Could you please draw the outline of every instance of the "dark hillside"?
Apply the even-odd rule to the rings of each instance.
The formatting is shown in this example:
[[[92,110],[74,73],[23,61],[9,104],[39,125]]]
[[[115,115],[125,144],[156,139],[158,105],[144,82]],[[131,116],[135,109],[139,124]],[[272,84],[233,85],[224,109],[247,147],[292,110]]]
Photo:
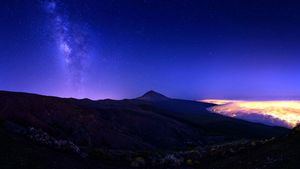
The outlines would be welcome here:
[[[94,101],[87,99],[82,100],[53,97],[24,93],[7,92],[3,91],[0,94],[0,119],[11,121],[24,126],[39,128],[58,138],[67,138],[80,146],[95,147],[103,147],[117,149],[178,149],[188,147],[191,145],[200,145],[228,139],[255,138],[278,136],[289,131],[286,129],[247,122],[211,113],[206,110],[211,104],[202,103],[184,100],[172,99],[152,91],[147,93],[138,99],[114,101],[116,100],[104,100]]]

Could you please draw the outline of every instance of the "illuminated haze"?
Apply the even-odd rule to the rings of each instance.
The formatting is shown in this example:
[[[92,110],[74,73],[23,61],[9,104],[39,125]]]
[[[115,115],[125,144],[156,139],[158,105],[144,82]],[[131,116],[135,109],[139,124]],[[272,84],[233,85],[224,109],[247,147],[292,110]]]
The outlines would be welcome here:
[[[224,100],[209,99],[205,100],[200,100],[203,102],[216,104],[218,105],[213,107],[209,108],[210,111],[221,114],[226,116],[233,117],[246,120],[248,121],[261,123],[273,126],[279,126],[291,128],[296,126],[300,121],[300,101],[254,101],[232,100]]]

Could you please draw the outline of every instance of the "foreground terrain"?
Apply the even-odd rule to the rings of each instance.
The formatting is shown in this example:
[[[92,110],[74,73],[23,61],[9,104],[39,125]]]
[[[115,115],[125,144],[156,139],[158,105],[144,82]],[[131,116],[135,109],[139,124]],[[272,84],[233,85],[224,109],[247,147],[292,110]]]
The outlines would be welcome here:
[[[245,164],[251,168],[273,168],[280,167],[283,163],[287,167],[292,168],[296,165],[299,136],[299,132],[297,128],[293,130],[277,127],[272,127],[260,124],[248,122],[212,113],[206,110],[211,104],[169,98],[153,91],[148,92],[142,96],[135,99],[129,99],[117,101],[113,100],[101,100],[95,101],[87,99],[78,100],[37,95],[33,94],[9,92],[1,91],[0,96],[0,117],[1,121],[0,134],[1,145],[0,152],[0,168],[55,168],[59,169],[64,168],[177,168],[245,168]]]

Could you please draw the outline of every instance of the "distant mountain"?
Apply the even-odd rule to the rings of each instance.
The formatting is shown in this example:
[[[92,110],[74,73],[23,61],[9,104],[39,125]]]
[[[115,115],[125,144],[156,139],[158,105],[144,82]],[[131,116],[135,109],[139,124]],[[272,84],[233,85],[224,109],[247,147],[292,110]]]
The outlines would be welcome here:
[[[145,94],[140,97],[137,98],[137,99],[149,101],[157,101],[168,100],[169,98],[159,93],[152,90],[149,91],[145,93]]]

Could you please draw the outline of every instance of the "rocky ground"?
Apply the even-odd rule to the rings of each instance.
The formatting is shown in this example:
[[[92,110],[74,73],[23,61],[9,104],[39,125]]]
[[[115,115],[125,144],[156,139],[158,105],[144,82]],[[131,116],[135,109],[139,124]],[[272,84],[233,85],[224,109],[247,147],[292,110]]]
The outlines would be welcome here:
[[[256,168],[258,169],[297,168],[299,163],[300,139],[300,126],[293,129],[288,135],[277,138],[272,137],[268,139],[250,140],[245,139],[237,141],[202,147],[202,146],[190,148],[189,150],[171,151],[143,151],[113,150],[100,148],[88,149],[84,147],[80,147],[68,140],[59,140],[40,129],[31,128],[23,128],[13,123],[2,122],[1,127],[1,139],[0,164],[1,168],[49,168],[54,169],[67,168],[65,169],[78,168],[110,168],[114,169],[119,168],[127,168],[172,169],[176,168],[181,169],[213,169],[217,168],[222,169],[248,169]]]

